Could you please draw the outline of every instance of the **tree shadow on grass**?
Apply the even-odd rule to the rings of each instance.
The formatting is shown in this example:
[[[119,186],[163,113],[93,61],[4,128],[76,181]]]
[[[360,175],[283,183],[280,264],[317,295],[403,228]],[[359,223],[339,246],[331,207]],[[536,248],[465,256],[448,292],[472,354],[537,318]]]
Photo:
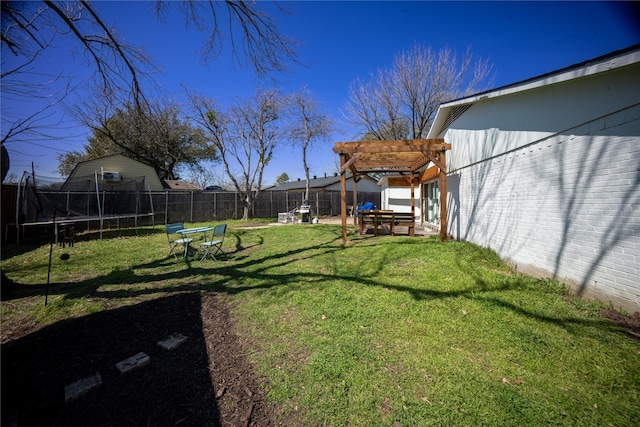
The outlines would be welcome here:
[[[207,352],[200,313],[200,295],[193,293],[171,296],[73,319],[64,320],[2,346],[2,404],[3,422],[13,415],[18,425],[71,425],[76,426],[101,425],[165,425],[183,422],[187,425],[220,424],[220,417],[209,373]],[[65,386],[97,373],[101,376],[102,385],[75,401],[65,404]],[[117,363],[142,351],[150,357],[150,365],[122,374],[115,368]],[[189,338],[177,349],[168,352],[156,344],[175,332],[179,332]]]
[[[267,425],[272,425],[272,415],[243,349],[233,331],[232,322],[225,301],[218,295],[192,292],[176,294],[56,323],[2,346],[2,424],[41,426],[59,425],[70,426],[127,425],[166,426]],[[102,385],[65,404],[65,387],[73,382],[96,374],[100,375]],[[143,351],[151,359],[147,365],[125,373],[118,371],[116,364]],[[158,343],[175,333],[188,338],[173,350],[162,349]]]
[[[275,252],[247,254],[257,248],[268,238],[259,233],[253,232],[251,242],[243,241],[243,233],[231,234],[227,240],[232,240],[233,251],[219,261],[189,261],[179,270],[167,271],[167,267],[184,261],[171,258],[161,259],[70,285],[52,285],[50,295],[60,295],[69,300],[87,297],[117,300],[141,298],[150,298],[154,294],[181,292],[201,292],[212,291],[230,294],[236,294],[247,291],[281,288],[286,292],[323,282],[340,281],[358,286],[382,287],[406,293],[416,300],[453,298],[464,297],[494,307],[515,312],[522,316],[560,326],[569,330],[580,324],[616,329],[615,325],[609,324],[601,319],[587,319],[577,316],[558,316],[511,302],[508,298],[501,298],[499,293],[524,288],[524,282],[514,276],[488,286],[478,271],[456,259],[457,267],[476,282],[466,289],[448,290],[421,287],[410,283],[405,284],[389,283],[379,279],[379,274],[388,264],[398,262],[396,251],[405,250],[410,253],[415,245],[442,245],[437,239],[395,238],[386,237],[373,241],[369,238],[355,239],[347,246],[340,243],[341,235],[337,231],[322,241]],[[376,256],[370,257],[366,272],[354,266],[353,273],[348,274],[332,272],[329,266],[318,271],[299,271],[291,274],[290,264],[319,257],[331,256],[336,259],[348,256],[347,250],[353,246],[371,247]],[[482,253],[469,255],[473,259],[487,255],[479,249]],[[28,291],[35,294],[43,292],[41,288]]]

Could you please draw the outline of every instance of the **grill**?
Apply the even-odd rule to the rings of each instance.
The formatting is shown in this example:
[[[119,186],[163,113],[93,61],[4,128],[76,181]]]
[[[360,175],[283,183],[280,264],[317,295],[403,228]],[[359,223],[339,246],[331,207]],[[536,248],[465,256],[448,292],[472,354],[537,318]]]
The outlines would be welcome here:
[[[311,206],[309,205],[301,205],[299,209],[298,208],[298,212],[301,216],[301,218],[300,222],[303,223],[311,223]]]

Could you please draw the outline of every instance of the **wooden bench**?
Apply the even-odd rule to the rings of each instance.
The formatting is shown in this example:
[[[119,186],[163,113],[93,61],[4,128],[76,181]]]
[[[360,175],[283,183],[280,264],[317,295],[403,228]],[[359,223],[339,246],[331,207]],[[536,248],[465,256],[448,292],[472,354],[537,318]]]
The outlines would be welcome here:
[[[395,237],[395,227],[400,226],[408,227],[408,236],[415,236],[415,219],[412,213],[408,212],[395,212],[391,210],[362,210],[358,212],[358,219],[360,232],[361,236],[365,231],[365,227],[373,225],[374,233],[377,237],[380,226],[388,225],[390,229],[390,234]]]

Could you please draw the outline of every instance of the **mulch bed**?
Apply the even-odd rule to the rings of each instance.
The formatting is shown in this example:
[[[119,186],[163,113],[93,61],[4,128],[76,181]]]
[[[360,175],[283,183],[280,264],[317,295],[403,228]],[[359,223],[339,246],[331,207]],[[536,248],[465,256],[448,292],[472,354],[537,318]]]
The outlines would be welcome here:
[[[35,426],[118,426],[122,425],[169,426],[273,426],[273,410],[265,404],[264,394],[247,359],[247,351],[237,339],[224,297],[215,294],[183,293],[126,307],[63,321],[22,336],[19,331],[12,331],[12,336],[20,337],[2,345],[2,425]],[[65,386],[98,373],[103,383],[75,400],[65,403]],[[122,374],[116,367],[117,363],[141,352],[150,357],[150,364]],[[162,349],[157,343],[175,333],[185,335],[188,339],[173,350]]]

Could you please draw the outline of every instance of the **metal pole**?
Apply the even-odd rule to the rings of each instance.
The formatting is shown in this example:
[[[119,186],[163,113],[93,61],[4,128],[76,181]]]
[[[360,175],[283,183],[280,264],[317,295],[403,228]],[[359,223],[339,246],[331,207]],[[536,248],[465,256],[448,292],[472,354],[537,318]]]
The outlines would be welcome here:
[[[52,259],[52,253],[54,241],[54,235],[57,235],[56,222],[55,224],[57,208],[55,208],[53,214],[52,229],[50,243],[50,248],[48,268],[47,280],[45,296],[45,307],[48,303],[48,295],[50,280],[50,275]]]
[[[150,205],[152,217],[152,225],[154,229],[155,227],[155,214],[152,195],[150,186],[147,182],[147,188],[149,193]],[[145,176],[145,180],[146,182],[146,178]]]
[[[21,187],[23,184],[24,177],[27,171],[24,171],[22,176],[18,185],[16,199],[16,222],[15,220],[16,228],[16,246],[19,246],[20,230],[21,225],[20,224],[21,197]]]
[[[190,194],[190,222],[193,223],[193,212],[194,194],[193,189]]]
[[[165,225],[168,224],[168,191],[165,191]]]
[[[54,237],[53,237],[55,226],[55,212],[54,214],[54,218],[52,231],[52,235],[50,241],[50,249],[49,258],[48,269],[47,280],[45,298],[45,307],[48,303],[48,295],[50,279],[50,274],[52,258],[53,243]]]
[[[100,227],[100,239],[102,239],[102,229],[103,225],[102,214],[102,208],[100,200],[99,187],[98,182],[97,171],[94,171],[95,179],[96,192],[98,208],[98,212]]]

